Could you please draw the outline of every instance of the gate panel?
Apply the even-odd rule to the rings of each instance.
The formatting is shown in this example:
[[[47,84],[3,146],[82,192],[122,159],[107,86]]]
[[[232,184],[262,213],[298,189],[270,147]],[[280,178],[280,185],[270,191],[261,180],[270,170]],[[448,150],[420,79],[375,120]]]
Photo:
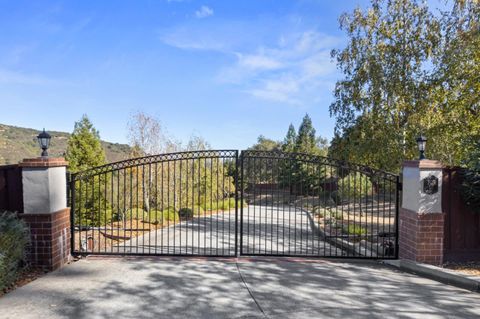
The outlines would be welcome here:
[[[396,175],[362,166],[311,155],[279,152],[243,151],[242,156],[241,180],[242,198],[249,204],[241,209],[241,241],[240,254],[245,255],[338,257],[353,258],[397,258],[397,225],[399,181]]]
[[[114,163],[72,175],[71,190],[73,242],[73,254],[173,255],[236,256],[237,221],[236,179],[238,152],[234,150],[221,150],[219,151],[208,151],[186,152],[157,155]]]

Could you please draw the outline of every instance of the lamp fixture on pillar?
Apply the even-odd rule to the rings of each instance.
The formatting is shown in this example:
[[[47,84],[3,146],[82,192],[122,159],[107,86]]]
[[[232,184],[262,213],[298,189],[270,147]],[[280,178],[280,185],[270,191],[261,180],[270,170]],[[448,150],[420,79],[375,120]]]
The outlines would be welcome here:
[[[420,155],[419,158],[419,160],[422,160],[426,158],[425,155],[425,150],[427,139],[425,136],[421,135],[420,135],[416,140]]]
[[[43,131],[37,137],[38,142],[41,149],[42,149],[42,153],[41,156],[44,157],[48,157],[48,153],[47,151],[49,147],[51,138],[51,135],[46,132],[44,128]]]

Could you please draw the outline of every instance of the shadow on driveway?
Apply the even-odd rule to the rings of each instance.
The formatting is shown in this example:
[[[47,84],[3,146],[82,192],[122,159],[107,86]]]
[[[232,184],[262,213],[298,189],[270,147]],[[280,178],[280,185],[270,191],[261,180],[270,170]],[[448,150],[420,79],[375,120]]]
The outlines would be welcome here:
[[[258,259],[148,258],[87,258],[67,266],[14,291],[0,299],[0,318],[238,318],[444,318],[448,317],[467,318],[478,318],[480,314],[480,295],[391,269],[375,262],[336,262],[328,260]]]

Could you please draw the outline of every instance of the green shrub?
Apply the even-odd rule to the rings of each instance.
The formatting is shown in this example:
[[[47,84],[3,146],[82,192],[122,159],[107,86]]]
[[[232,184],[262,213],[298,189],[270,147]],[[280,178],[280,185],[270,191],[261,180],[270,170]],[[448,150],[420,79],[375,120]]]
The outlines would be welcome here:
[[[202,204],[201,206],[204,210],[208,211],[213,210],[230,210],[235,209],[235,198],[229,198],[218,201],[213,201],[211,204],[210,202]],[[242,204],[240,200],[238,202],[238,208],[242,208]],[[244,200],[243,205],[245,208],[247,204]]]
[[[158,210],[152,209],[148,212],[145,212],[145,215],[143,220],[152,224],[157,224],[166,223],[172,221],[176,221],[180,220],[175,210],[171,207],[163,210]]]
[[[193,210],[190,208],[181,208],[178,212],[180,219],[189,219],[193,218],[194,214]]]
[[[160,210],[151,209],[149,212],[145,212],[145,216],[143,220],[152,224],[157,224],[161,223],[162,213]]]
[[[327,210],[323,208],[320,206],[315,206],[314,208],[313,206],[312,212],[313,214],[318,216],[320,217],[324,217]]]
[[[337,220],[343,220],[344,218],[343,213],[340,211],[331,211],[331,217],[335,218]]]
[[[177,213],[174,208],[170,207],[162,211],[161,212],[161,216],[159,215],[161,219],[159,220],[162,221],[162,219],[164,223],[168,221],[169,222],[178,221],[179,219],[179,217]]]
[[[359,225],[348,225],[345,230],[346,230],[347,233],[353,235],[363,235],[367,234],[367,229]]]
[[[202,215],[204,213],[204,209],[199,205],[194,205],[192,209],[193,209],[194,216],[195,215]]]
[[[327,200],[328,206],[334,206],[338,205],[342,203],[342,199],[339,191],[334,191],[330,193],[330,197],[328,201]]]
[[[341,202],[350,202],[356,199],[372,194],[372,184],[369,177],[367,175],[356,172],[348,175],[342,179],[338,183],[338,191],[334,192],[333,197],[334,200],[337,204]]]
[[[475,212],[480,213],[480,142],[478,142],[476,148],[474,148],[474,151],[469,154],[469,158],[463,164],[467,167],[461,171],[462,183],[460,187],[461,194],[467,206],[468,206]]]
[[[21,270],[21,266],[25,261],[25,254],[26,246],[29,241],[29,232],[27,227],[23,221],[18,219],[15,213],[7,212],[0,213],[0,290],[7,288],[17,277]]]

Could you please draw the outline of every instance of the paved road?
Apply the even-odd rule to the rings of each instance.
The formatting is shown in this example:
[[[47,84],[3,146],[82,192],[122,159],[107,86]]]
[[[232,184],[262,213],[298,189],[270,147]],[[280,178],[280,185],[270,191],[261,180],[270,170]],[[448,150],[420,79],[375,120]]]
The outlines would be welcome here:
[[[281,207],[255,206],[251,205],[244,208],[243,229],[243,254],[280,254],[285,255],[340,256],[345,253],[324,241],[312,231],[310,220],[306,212],[287,206]],[[117,252],[151,254],[181,254],[234,256],[235,252],[235,211],[229,211],[216,214],[198,216],[191,220],[182,222],[173,226],[157,230],[125,242],[112,249]],[[240,237],[237,238],[240,244]]]
[[[0,319],[59,318],[116,318],[275,318],[480,318],[480,294],[469,292],[412,275],[399,272],[375,263],[342,262],[274,259],[260,260],[213,259],[171,258],[113,258],[109,259],[89,258],[74,263],[43,277],[0,298]]]

